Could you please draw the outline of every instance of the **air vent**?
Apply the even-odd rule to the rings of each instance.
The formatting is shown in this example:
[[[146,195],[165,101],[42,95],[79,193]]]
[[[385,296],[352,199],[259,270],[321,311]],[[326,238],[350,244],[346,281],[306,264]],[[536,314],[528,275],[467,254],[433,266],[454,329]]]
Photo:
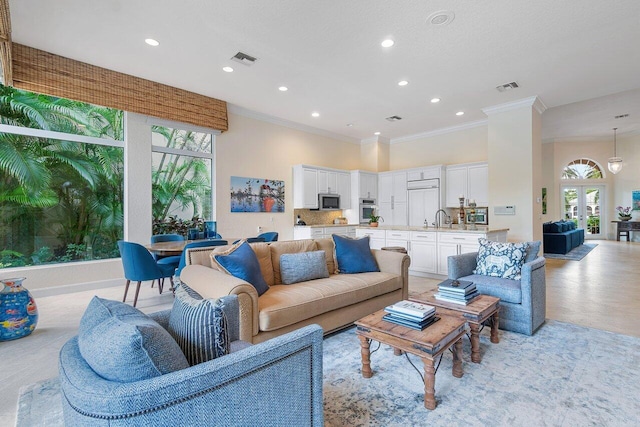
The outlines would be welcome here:
[[[617,119],[620,119],[629,117],[629,114],[621,114],[623,115],[618,115],[613,118]]]
[[[249,66],[254,65],[252,64],[256,62],[257,58],[254,57],[249,55],[242,52],[238,52],[230,59],[233,61],[240,63],[244,65]]]
[[[392,122],[398,121],[403,119],[402,118],[396,115],[388,117],[385,120]]]
[[[497,86],[496,88],[499,92],[503,92],[518,88],[519,87],[518,83],[514,81],[509,83]]]

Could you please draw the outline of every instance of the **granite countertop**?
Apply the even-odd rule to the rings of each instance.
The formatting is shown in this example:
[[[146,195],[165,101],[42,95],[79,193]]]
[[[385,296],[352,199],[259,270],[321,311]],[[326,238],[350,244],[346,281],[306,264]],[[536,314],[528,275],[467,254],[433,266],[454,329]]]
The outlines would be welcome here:
[[[298,227],[306,227],[317,228],[338,227],[361,226],[363,224],[352,224],[354,223],[348,224],[335,224],[331,223],[333,224],[318,224],[308,225],[310,224],[300,226],[296,224],[295,226]]]
[[[445,232],[468,233],[480,233],[493,232],[508,231],[508,228],[493,228],[481,226],[477,226],[477,230],[462,230],[458,228],[457,224],[453,224],[452,228],[444,227],[437,228],[431,227],[427,228],[414,226],[415,227],[407,226],[385,226],[371,227],[367,225],[359,225],[359,228],[366,229],[392,230],[399,231],[412,231],[435,232]]]

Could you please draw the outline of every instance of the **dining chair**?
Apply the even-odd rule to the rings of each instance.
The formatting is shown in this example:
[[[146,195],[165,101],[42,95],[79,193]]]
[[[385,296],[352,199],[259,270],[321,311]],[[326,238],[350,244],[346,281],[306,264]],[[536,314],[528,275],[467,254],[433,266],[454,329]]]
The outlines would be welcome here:
[[[153,254],[153,258],[160,264],[173,266],[174,269],[177,268],[180,262],[180,256],[178,255],[163,256],[161,255]],[[153,235],[151,238],[151,243],[165,242],[172,241],[184,241],[184,236],[177,234],[160,234],[158,235]]]
[[[204,247],[223,246],[228,244],[227,240],[213,239],[205,240],[189,243],[185,245],[184,250],[180,258],[180,262],[175,272],[175,276],[179,277],[182,270],[186,265],[186,259],[187,249],[198,247]]]
[[[278,232],[266,232],[258,235],[258,238],[264,238],[265,240],[265,242],[274,242],[278,240]]]
[[[133,306],[136,306],[140,288],[142,281],[153,280],[159,279],[159,293],[161,294],[163,290],[164,278],[170,278],[172,290],[174,286],[172,277],[176,268],[171,265],[158,264],[147,249],[138,243],[128,242],[120,240],[118,246],[121,255],[126,281],[125,290],[123,300],[125,303],[129,287],[131,281],[136,281],[137,283]]]
[[[266,241],[264,237],[252,237],[244,239],[249,243],[265,242]],[[235,244],[241,241],[243,239],[239,239],[235,241],[232,243]]]

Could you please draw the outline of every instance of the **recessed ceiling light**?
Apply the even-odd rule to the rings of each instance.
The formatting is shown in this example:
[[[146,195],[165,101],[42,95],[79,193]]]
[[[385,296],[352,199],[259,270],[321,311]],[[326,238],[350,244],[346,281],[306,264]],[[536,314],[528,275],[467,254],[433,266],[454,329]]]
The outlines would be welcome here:
[[[145,43],[146,43],[151,46],[155,46],[154,47],[159,45],[159,42],[156,40],[151,38],[147,38],[146,40],[145,38]]]
[[[320,114],[318,112],[314,112],[310,115],[315,118],[316,118],[320,116]]]
[[[374,135],[379,135],[382,133],[378,131],[379,132],[374,132]]]
[[[280,89],[278,90],[284,92],[288,90],[288,87],[284,86],[281,86],[277,89]]]
[[[432,103],[436,103],[440,102],[441,99],[436,97],[434,98],[433,98],[429,101]]]
[[[232,67],[226,66],[222,68],[223,70],[224,71],[229,73],[234,71],[234,69]]]
[[[351,123],[349,123],[345,125],[348,127],[353,127],[353,124]]]
[[[408,81],[404,80],[400,81],[398,83],[399,86],[404,86],[408,85]]]
[[[461,116],[465,114],[464,113],[463,111],[460,111],[456,113],[457,116]]]
[[[390,47],[394,45],[396,43],[393,40],[389,39],[385,39],[381,44],[382,47]]]

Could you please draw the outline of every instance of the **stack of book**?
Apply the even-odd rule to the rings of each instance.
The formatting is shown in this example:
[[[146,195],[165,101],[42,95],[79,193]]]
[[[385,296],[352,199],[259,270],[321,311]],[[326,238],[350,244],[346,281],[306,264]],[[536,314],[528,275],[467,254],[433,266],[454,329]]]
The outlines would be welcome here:
[[[441,301],[459,304],[466,305],[473,301],[479,294],[474,283],[470,281],[448,279],[438,285],[438,292],[434,296],[436,299]]]
[[[410,301],[404,300],[384,308],[386,313],[383,317],[384,320],[417,330],[422,330],[440,318],[435,316],[436,311],[435,307],[428,305]]]

